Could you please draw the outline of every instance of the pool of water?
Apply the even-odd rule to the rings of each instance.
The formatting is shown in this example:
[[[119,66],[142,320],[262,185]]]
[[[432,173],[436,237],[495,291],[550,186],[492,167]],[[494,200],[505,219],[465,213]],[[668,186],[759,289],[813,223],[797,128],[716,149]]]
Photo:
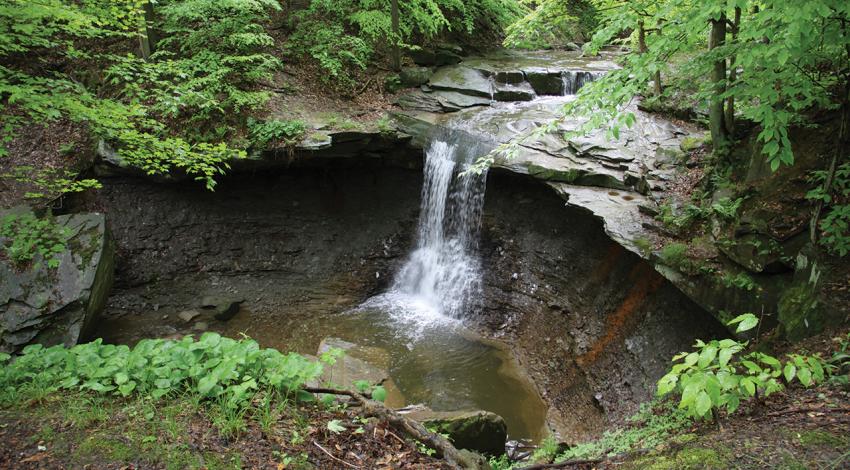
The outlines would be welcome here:
[[[334,312],[324,308],[303,315],[257,316],[243,311],[228,323],[214,329],[233,337],[244,333],[257,340],[261,345],[306,354],[315,354],[322,340],[329,337],[339,338],[358,345],[386,350],[389,361],[389,375],[403,396],[403,404],[424,404],[437,411],[482,409],[500,414],[506,421],[510,438],[538,441],[545,435],[546,406],[505,345],[483,338],[462,325],[459,321],[427,311],[427,306],[408,305],[406,309],[402,300],[377,298],[355,309]]]

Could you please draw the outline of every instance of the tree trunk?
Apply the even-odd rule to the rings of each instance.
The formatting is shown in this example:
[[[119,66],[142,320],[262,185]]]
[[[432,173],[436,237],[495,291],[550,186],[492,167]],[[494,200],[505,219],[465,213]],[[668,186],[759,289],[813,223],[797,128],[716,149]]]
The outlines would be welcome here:
[[[653,80],[654,84],[654,94],[660,97],[663,91],[661,80],[661,74],[660,70],[656,70]],[[659,20],[656,26],[656,34],[661,35],[662,33],[662,24],[660,20]]]
[[[727,131],[730,135],[734,135],[735,129],[735,102],[734,97],[729,97],[727,100],[725,114],[725,124]],[[740,26],[741,18],[741,7],[735,7],[734,20],[731,33],[733,43],[737,42],[737,38]],[[729,58],[729,70],[728,81],[730,85],[733,85],[737,77],[735,62],[736,62],[736,58],[734,55]]]
[[[149,1],[143,5],[144,13],[141,18],[139,44],[141,57],[147,60],[155,50],[158,39],[156,32],[152,27],[155,20],[153,4]]]
[[[725,123],[724,102],[722,95],[726,89],[726,59],[721,59],[714,62],[710,78],[713,85],[713,95],[710,100],[709,115],[709,125],[715,153],[722,154],[728,150],[729,138]],[[711,20],[711,30],[709,40],[709,49],[713,50],[724,45],[726,33],[726,17],[724,13],[717,19]]]
[[[401,69],[401,56],[399,44],[400,38],[399,15],[399,11],[398,0],[391,0],[391,23],[393,39],[392,40],[392,69],[398,73]]]

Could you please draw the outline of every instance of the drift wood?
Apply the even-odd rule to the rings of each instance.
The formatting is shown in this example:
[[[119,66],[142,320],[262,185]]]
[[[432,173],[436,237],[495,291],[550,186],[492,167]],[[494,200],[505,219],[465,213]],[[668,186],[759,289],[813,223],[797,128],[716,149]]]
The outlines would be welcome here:
[[[362,394],[354,391],[315,387],[306,387],[302,390],[313,393],[347,396],[353,399],[361,408],[365,416],[378,418],[386,421],[394,427],[420,442],[435,450],[438,456],[444,459],[451,465],[457,468],[479,468],[478,463],[469,455],[464,455],[445,438],[428,430],[420,423],[405,417],[377,401],[367,398],[366,394]]]

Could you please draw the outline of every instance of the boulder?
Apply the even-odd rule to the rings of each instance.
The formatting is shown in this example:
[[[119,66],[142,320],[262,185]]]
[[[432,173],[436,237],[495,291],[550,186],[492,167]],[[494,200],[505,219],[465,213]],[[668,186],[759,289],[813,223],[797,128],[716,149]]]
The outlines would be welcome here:
[[[511,84],[516,85],[521,84],[525,82],[525,77],[524,73],[520,70],[499,70],[494,73],[494,77],[496,82],[502,84]]]
[[[429,83],[429,87],[435,90],[451,91],[467,95],[487,98],[491,97],[493,90],[490,79],[483,73],[479,70],[460,65],[456,66],[443,67],[437,70],[431,78]]]
[[[432,93],[432,94],[444,111],[451,112],[467,108],[478,106],[489,106],[491,103],[490,99],[478,96],[472,96],[458,92],[446,91],[437,91]]]
[[[201,308],[215,310],[214,316],[217,320],[224,321],[228,321],[234,317],[240,310],[241,304],[246,300],[243,298],[238,298],[210,295],[202,298],[200,305]]]
[[[437,113],[443,111],[443,107],[437,97],[432,94],[425,93],[421,91],[417,90],[410,93],[403,94],[395,99],[394,103],[406,111],[421,111]]]
[[[433,74],[432,70],[427,67],[405,67],[400,72],[399,76],[401,83],[404,87],[416,87],[427,84]]]
[[[562,95],[564,86],[561,72],[551,72],[547,69],[541,68],[532,68],[525,70],[526,80],[534,90],[537,95]]]
[[[480,410],[472,411],[441,412],[431,410],[425,407],[416,407],[409,410],[400,410],[407,417],[420,422],[430,429],[440,433],[448,435],[452,443],[459,448],[479,452],[490,455],[502,455],[505,451],[505,445],[507,438],[507,425],[502,417],[494,413]]]
[[[49,268],[43,260],[37,267],[21,270],[6,259],[0,258],[0,352],[15,353],[28,344],[36,343],[48,346],[59,344],[72,346],[85,337],[90,331],[104,307],[113,282],[114,258],[114,246],[106,225],[105,215],[97,213],[83,213],[56,217],[56,222],[68,232],[67,250],[60,255],[58,268]]]
[[[388,372],[390,361],[389,354],[382,348],[362,346],[337,338],[330,337],[322,340],[316,353],[320,356],[333,349],[342,350],[345,354],[336,360],[334,364],[325,366],[319,382],[326,384],[331,384],[332,386],[353,389],[355,382],[365,381],[374,386],[383,385],[387,392],[386,405],[391,407],[404,406],[404,398],[391,378]]]
[[[495,87],[494,99],[498,101],[508,102],[515,101],[530,101],[536,98],[536,95],[533,89],[527,84],[511,85],[513,84],[500,84]]]

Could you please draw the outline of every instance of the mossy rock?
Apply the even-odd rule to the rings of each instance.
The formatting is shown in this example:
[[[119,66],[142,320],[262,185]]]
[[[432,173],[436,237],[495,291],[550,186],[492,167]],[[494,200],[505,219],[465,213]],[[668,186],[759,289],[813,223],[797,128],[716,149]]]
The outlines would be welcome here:
[[[416,87],[428,83],[433,74],[432,70],[427,67],[405,67],[400,71],[399,76],[401,83],[404,87]]]
[[[90,331],[104,307],[113,282],[114,260],[114,245],[108,231],[104,214],[94,213],[56,216],[55,223],[64,228],[69,235],[66,250],[58,256],[59,266],[50,269],[44,261],[21,269],[6,260],[0,260],[0,352],[17,352],[28,344],[38,343],[47,346],[61,344],[73,346]]]
[[[457,448],[479,452],[489,455],[502,455],[505,451],[505,445],[507,438],[507,425],[502,417],[491,412],[482,411],[437,412],[424,408],[407,413],[408,417],[422,423],[429,429],[435,432],[447,435],[450,440]]]

